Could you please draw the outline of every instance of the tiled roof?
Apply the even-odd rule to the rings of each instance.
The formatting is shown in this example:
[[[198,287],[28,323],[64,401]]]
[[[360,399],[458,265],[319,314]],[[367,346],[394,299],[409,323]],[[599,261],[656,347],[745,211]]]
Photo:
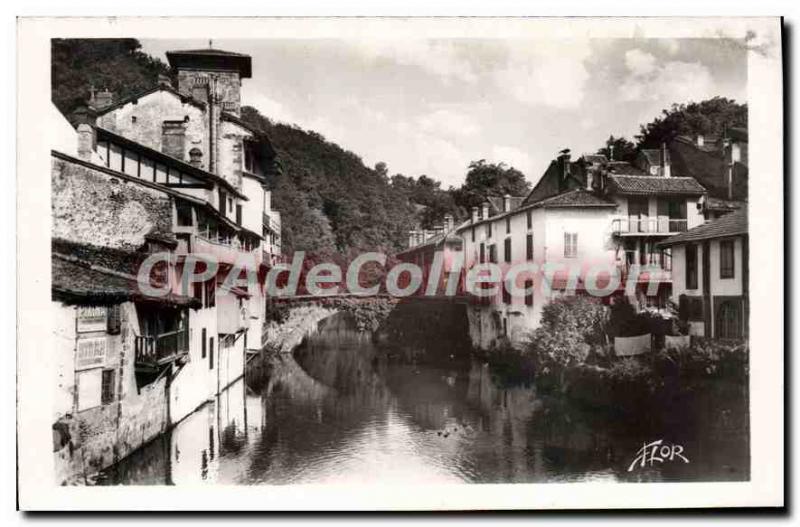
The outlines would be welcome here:
[[[745,128],[735,127],[731,127],[727,129],[727,137],[739,141],[744,142],[748,142],[748,130]]]
[[[705,193],[705,188],[698,183],[694,178],[688,177],[662,177],[644,176],[610,175],[609,180],[613,189],[618,193],[623,194],[643,195],[658,194],[685,195],[699,195]]]
[[[533,207],[551,208],[568,207],[617,207],[616,203],[607,200],[597,196],[591,192],[583,189],[576,189],[544,199],[532,204]]]
[[[70,245],[54,243],[51,262],[52,278],[52,294],[54,299],[71,304],[80,304],[101,305],[133,300],[190,307],[198,307],[198,301],[194,298],[173,294],[161,297],[146,296],[142,291],[135,273],[138,268],[138,263],[144,258],[143,254],[99,247],[83,246],[79,249],[74,247],[68,254],[57,252],[65,249]]]
[[[719,218],[662,241],[659,245],[667,246],[709,239],[716,238],[747,234],[748,230],[748,219],[747,208],[745,207],[727,214]]]
[[[610,174],[619,175],[647,176],[648,174],[636,167],[625,161],[610,161],[607,165]]]
[[[599,154],[584,154],[582,157],[586,162],[594,164],[596,163],[603,164],[607,162],[605,155]]]
[[[706,208],[710,210],[718,211],[731,210],[736,210],[747,204],[743,201],[735,200],[729,200],[717,198],[709,196],[706,202]]]
[[[204,49],[182,50],[176,50],[168,51],[167,54],[188,55],[212,55],[219,56],[242,57],[247,57],[248,55],[239,53],[210,48],[206,48]]]
[[[661,164],[661,153],[659,149],[642,149],[641,152],[646,158],[649,163],[653,165],[657,166]]]
[[[252,75],[251,57],[249,55],[207,48],[208,49],[180,50],[168,51],[166,54],[169,64],[174,68],[189,67],[198,67],[202,69],[228,69],[233,68],[239,71],[241,78],[250,78]]]
[[[127,104],[138,100],[158,91],[166,91],[180,98],[181,102],[188,103],[200,108],[205,109],[206,105],[205,103],[196,99],[189,95],[180,92],[170,85],[159,83],[150,88],[113,102],[112,104],[103,107],[96,110],[97,115],[102,115],[119,108]]]

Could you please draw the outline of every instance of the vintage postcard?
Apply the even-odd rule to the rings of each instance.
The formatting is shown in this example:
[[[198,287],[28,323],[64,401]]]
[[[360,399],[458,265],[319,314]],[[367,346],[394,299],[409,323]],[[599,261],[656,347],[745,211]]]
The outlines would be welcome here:
[[[783,498],[783,276],[783,158],[782,25],[778,18],[396,18],[114,18],[22,18],[18,24],[18,291],[18,505],[25,510],[113,509],[348,510],[588,509],[782,506]]]

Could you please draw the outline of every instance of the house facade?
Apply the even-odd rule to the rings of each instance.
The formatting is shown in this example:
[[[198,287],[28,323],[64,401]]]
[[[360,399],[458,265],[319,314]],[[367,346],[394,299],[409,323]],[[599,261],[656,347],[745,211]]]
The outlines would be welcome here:
[[[462,283],[467,272],[481,264],[497,264],[504,281],[509,281],[508,273],[514,266],[523,270],[510,277],[510,283],[495,289],[492,294],[470,298],[469,309],[471,338],[476,346],[486,349],[504,342],[517,346],[525,342],[530,332],[539,326],[543,306],[553,298],[571,290],[580,294],[596,294],[607,299],[626,294],[639,308],[665,308],[672,294],[672,257],[670,248],[659,243],[674,235],[690,230],[704,223],[703,203],[708,193],[693,177],[673,175],[669,150],[664,144],[661,149],[642,151],[633,162],[613,161],[599,154],[584,155],[573,161],[566,149],[549,165],[537,184],[525,197],[492,197],[471,211],[471,218],[454,229],[462,240],[463,264]],[[428,252],[427,261],[440,248],[438,236],[413,245],[406,255]]]
[[[54,275],[53,304],[59,323],[59,373],[64,395],[54,416],[54,427],[65,432],[53,438],[59,472],[64,481],[87,476],[124,457],[132,449],[177,423],[242,377],[248,354],[260,351],[265,304],[261,286],[268,269],[280,259],[280,214],[272,209],[267,180],[275,169],[274,152],[267,137],[239,118],[241,81],[250,76],[250,57],[211,49],[173,52],[167,55],[178,76],[177,88],[162,78],[151,90],[116,102],[108,92],[93,93],[90,105],[72,116],[75,129],[65,125],[60,114],[54,116],[55,128],[70,133],[72,140],[59,138],[52,152]],[[137,275],[149,255],[169,255],[154,266],[148,282]],[[185,277],[205,271],[208,260],[218,263],[218,269],[190,285]],[[147,287],[163,287],[170,292],[155,298],[147,293]],[[145,426],[135,420],[152,412],[154,418]],[[102,442],[90,430],[103,429]],[[125,413],[138,405],[148,411]],[[80,271],[97,279],[87,283]],[[130,435],[129,427],[137,427],[140,431]],[[107,330],[101,328],[104,315]]]
[[[749,305],[748,298],[749,268],[748,261],[748,226],[747,209],[743,208],[663,241],[660,245],[671,250],[673,262],[673,278],[672,299],[679,307],[679,317],[687,323],[691,335],[719,338],[743,338],[748,336]]]

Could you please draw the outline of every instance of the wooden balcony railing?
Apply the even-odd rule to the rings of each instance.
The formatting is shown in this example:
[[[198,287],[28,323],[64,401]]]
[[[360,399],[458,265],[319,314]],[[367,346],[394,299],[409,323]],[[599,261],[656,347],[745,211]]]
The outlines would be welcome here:
[[[160,365],[166,363],[180,355],[189,351],[189,333],[188,329],[183,329],[165,333],[155,336],[135,336],[135,363],[145,365]]]
[[[688,227],[688,219],[674,219],[663,217],[652,218],[648,217],[635,218],[631,218],[620,218],[612,220],[612,230],[614,234],[672,234],[686,231]]]

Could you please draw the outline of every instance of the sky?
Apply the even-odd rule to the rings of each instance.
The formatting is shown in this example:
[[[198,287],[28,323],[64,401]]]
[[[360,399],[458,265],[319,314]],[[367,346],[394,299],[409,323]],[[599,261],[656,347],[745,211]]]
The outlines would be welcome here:
[[[522,171],[533,185],[560,149],[570,148],[574,155],[598,150],[609,135],[630,137],[671,104],[722,96],[746,103],[747,55],[739,41],[719,39],[650,39],[628,38],[593,40],[498,40],[459,39],[439,40],[305,40],[299,39],[215,40],[212,47],[251,55],[253,77],[243,81],[242,104],[253,106],[270,119],[310,129],[360,156],[368,167],[385,161],[390,173],[416,177],[423,174],[441,181],[444,188],[462,184],[470,161],[503,162]],[[208,40],[142,40],[143,51],[166,61],[166,50],[208,47]]]

